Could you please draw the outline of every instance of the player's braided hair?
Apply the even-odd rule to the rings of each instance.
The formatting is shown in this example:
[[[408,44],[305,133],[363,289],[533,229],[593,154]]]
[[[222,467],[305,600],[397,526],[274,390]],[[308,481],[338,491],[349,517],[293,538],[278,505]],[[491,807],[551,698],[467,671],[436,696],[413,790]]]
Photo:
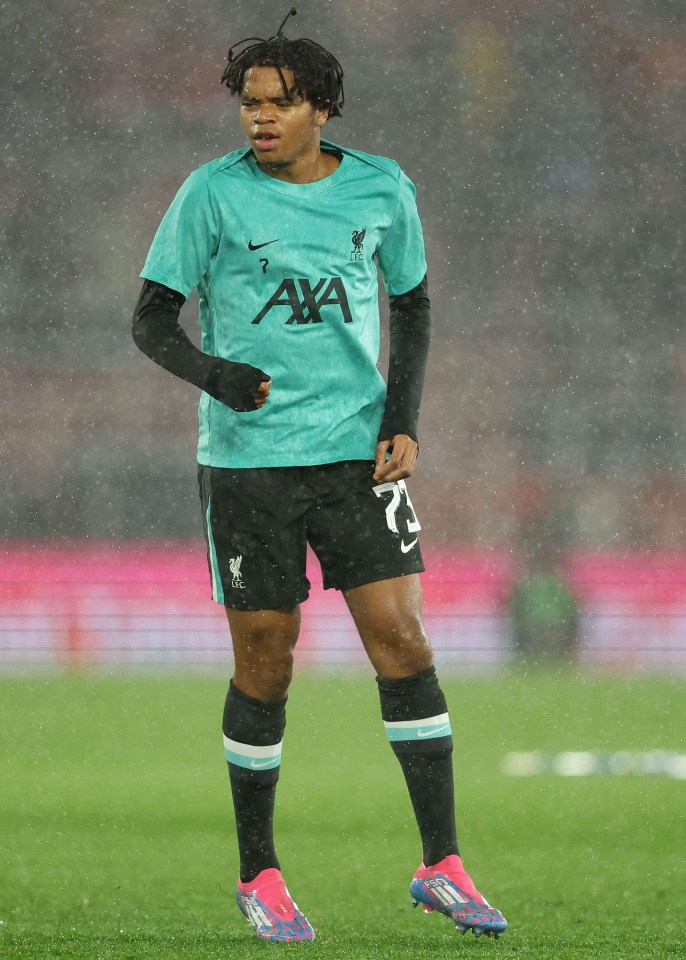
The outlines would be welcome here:
[[[285,91],[289,99],[295,92],[318,108],[328,108],[330,118],[340,116],[344,102],[343,71],[339,62],[329,51],[315,41],[305,38],[290,40],[283,35],[283,28],[289,17],[296,15],[296,9],[292,7],[274,37],[267,39],[250,37],[236,43],[228,50],[228,63],[220,80],[234,94],[242,92],[246,72],[253,66],[272,66],[278,71]],[[292,71],[294,79],[294,90],[289,91],[283,73],[284,68]],[[235,55],[234,50],[244,44],[248,44]]]

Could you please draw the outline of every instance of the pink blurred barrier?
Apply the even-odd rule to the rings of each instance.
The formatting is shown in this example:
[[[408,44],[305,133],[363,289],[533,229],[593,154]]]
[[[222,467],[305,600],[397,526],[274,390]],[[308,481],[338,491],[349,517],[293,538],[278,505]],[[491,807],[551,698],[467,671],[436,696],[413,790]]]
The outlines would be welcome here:
[[[231,663],[229,637],[223,610],[210,600],[204,543],[158,543],[125,543],[53,545],[10,544],[0,554],[0,667],[7,669],[31,665],[203,665]],[[597,553],[572,555],[567,564],[567,575],[581,602],[580,661],[628,669],[686,667],[686,554],[640,554]],[[425,603],[425,623],[440,663],[472,668],[496,667],[510,660],[512,644],[507,602],[514,576],[513,562],[506,552],[479,550],[424,550],[428,572],[422,575]],[[317,562],[312,558],[307,572],[313,585],[309,601],[303,605],[303,627],[298,653],[299,662],[336,667],[365,663],[365,658],[342,597],[336,591],[323,591]]]

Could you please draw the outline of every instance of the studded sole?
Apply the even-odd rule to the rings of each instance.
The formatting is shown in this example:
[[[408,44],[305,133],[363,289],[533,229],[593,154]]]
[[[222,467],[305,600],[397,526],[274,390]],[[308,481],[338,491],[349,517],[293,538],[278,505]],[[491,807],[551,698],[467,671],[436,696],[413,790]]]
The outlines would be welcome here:
[[[457,930],[463,935],[471,930],[476,939],[484,935],[496,939],[500,937],[504,930],[500,930],[496,931],[488,928],[475,925],[466,924],[458,921],[453,921]],[[413,908],[418,907],[421,903],[423,910],[426,914],[433,912],[443,912],[436,908],[418,900],[414,897],[410,897]]]

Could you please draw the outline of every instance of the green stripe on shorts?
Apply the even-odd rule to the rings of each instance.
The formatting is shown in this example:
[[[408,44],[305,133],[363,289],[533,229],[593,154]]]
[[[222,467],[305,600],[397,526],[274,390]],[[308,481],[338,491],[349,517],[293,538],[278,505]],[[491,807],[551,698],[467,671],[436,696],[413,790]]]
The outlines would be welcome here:
[[[224,593],[223,586],[220,575],[215,544],[213,538],[211,520],[211,494],[208,498],[208,504],[206,514],[207,535],[208,539],[211,580],[212,586],[212,596],[215,601],[224,605]]]

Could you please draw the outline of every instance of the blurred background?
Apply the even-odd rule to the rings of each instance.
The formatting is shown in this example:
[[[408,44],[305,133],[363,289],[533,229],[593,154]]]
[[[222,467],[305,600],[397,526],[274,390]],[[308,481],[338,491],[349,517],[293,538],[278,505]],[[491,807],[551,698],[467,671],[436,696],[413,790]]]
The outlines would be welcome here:
[[[435,335],[420,426],[421,455],[411,494],[424,527],[428,611],[444,655],[466,642],[474,661],[498,661],[510,651],[575,656],[572,651],[615,648],[612,662],[678,664],[686,660],[686,489],[683,193],[686,138],[686,5],[680,0],[423,0],[302,0],[286,33],[316,39],[336,53],[345,70],[346,108],[325,135],[353,148],[395,157],[416,185],[426,238]],[[208,600],[195,476],[196,390],[153,366],[130,341],[130,319],[140,286],[138,274],[161,216],[190,170],[243,144],[235,103],[219,82],[228,46],[245,36],[272,36],[288,9],[283,0],[133,2],[19,1],[2,4],[2,151],[0,155],[3,474],[0,521],[5,539],[0,653],[10,662],[19,648],[89,650],[110,642],[95,638],[92,616],[134,642],[129,603],[141,590],[139,615],[177,615],[155,642],[173,647],[203,619],[212,625],[208,649],[226,645],[225,626]],[[197,300],[193,297],[181,315],[191,336],[197,336]]]

